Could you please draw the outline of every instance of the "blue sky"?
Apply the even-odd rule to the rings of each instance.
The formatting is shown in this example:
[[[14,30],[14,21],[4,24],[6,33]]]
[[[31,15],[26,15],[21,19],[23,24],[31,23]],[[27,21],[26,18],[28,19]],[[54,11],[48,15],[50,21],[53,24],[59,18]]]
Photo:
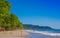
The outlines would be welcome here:
[[[22,23],[25,24],[30,24],[44,26],[50,26],[54,28],[60,29],[60,0],[8,0],[11,2],[12,6],[11,14],[12,13],[13,13],[17,15]]]

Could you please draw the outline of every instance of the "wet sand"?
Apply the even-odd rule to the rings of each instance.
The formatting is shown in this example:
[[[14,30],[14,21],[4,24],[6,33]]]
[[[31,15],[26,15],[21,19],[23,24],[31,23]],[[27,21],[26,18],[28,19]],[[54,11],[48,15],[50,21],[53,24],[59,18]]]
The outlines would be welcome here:
[[[39,33],[30,33],[30,36],[25,38],[60,38],[60,36],[54,36],[46,35]]]

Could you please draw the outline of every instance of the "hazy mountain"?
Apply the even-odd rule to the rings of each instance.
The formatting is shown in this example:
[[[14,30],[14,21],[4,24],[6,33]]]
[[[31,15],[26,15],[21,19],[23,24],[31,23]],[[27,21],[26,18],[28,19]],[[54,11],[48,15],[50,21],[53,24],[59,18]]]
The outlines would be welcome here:
[[[24,28],[27,29],[38,30],[42,30],[43,31],[47,30],[51,30],[54,29],[48,26],[41,26],[37,25],[27,24],[23,24]]]

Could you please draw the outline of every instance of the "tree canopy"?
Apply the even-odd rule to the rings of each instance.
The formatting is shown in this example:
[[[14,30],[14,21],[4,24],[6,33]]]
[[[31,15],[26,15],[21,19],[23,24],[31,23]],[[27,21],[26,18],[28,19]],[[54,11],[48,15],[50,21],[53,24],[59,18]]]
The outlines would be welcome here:
[[[14,14],[10,14],[11,6],[10,2],[9,2],[6,0],[0,0],[0,27],[4,28],[6,30],[12,30],[13,28],[13,30],[17,28],[18,28],[22,29],[23,27],[22,23],[20,21],[16,15]]]

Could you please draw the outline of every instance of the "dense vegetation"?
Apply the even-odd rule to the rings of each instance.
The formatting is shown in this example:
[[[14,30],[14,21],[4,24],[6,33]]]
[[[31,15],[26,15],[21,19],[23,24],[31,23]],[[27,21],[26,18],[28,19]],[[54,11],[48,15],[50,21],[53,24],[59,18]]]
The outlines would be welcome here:
[[[0,27],[5,29],[6,30],[13,30],[18,28],[22,29],[23,27],[22,23],[20,21],[16,15],[14,14],[10,14],[11,6],[10,2],[9,2],[6,0],[0,0]]]

